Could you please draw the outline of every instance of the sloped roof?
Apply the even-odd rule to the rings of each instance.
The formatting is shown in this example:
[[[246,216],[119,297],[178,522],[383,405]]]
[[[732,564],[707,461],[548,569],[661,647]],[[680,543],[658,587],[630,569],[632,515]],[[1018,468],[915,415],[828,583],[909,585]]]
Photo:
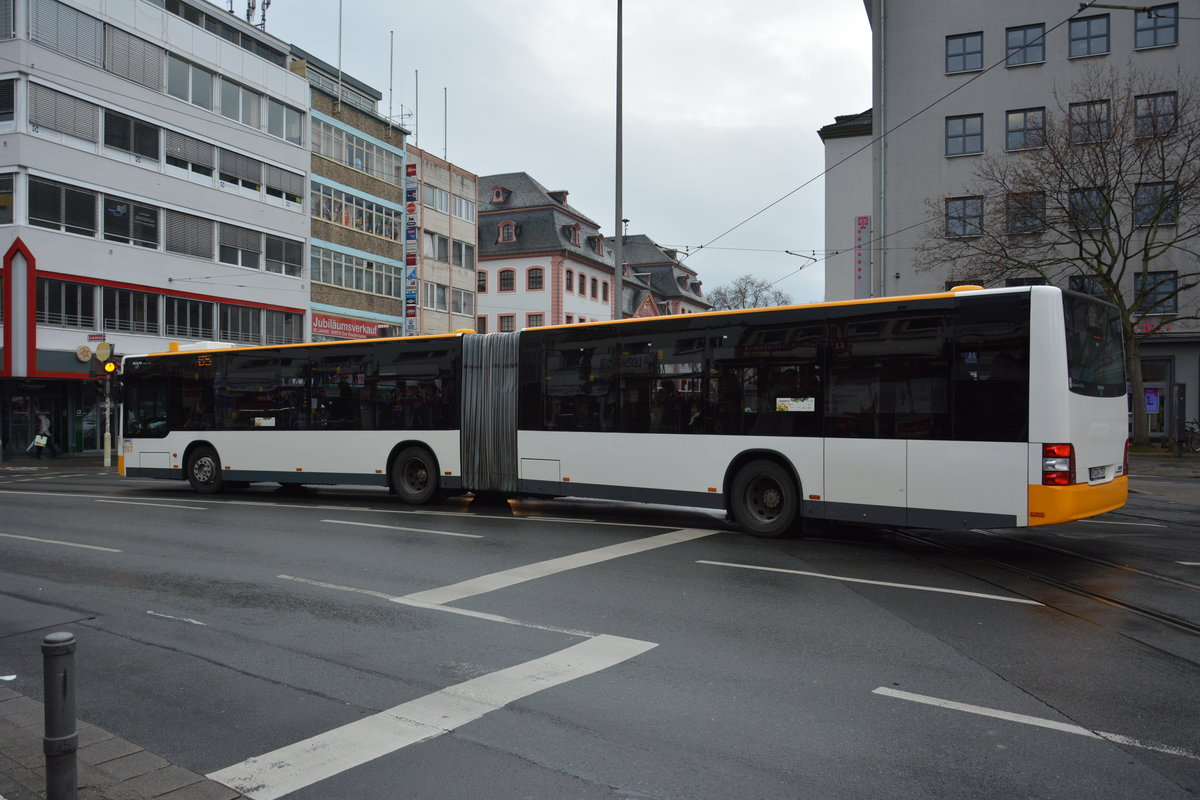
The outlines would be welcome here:
[[[482,214],[545,206],[556,206],[576,217],[580,223],[586,223],[597,229],[600,225],[567,203],[561,202],[553,196],[552,191],[547,189],[525,172],[513,172],[478,177],[478,213]],[[510,193],[506,202],[493,203],[493,187],[502,187]],[[556,190],[555,194],[567,194]]]

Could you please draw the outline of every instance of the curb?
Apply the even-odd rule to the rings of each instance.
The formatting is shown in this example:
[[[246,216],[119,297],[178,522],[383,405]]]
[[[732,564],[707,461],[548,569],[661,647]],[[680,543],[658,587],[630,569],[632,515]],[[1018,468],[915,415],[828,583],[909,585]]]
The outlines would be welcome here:
[[[78,800],[239,800],[246,797],[232,789],[177,766],[137,745],[80,720],[77,724],[78,748],[76,756]],[[0,800],[45,800],[45,758],[43,751],[44,705],[7,688],[0,689]]]

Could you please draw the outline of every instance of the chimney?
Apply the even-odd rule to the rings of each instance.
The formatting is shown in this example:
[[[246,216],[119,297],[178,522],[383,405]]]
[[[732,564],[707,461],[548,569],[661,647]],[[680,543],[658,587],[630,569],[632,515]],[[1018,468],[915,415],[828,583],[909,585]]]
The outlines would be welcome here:
[[[549,196],[558,203],[565,206],[567,203],[568,191],[564,190],[548,191]]]

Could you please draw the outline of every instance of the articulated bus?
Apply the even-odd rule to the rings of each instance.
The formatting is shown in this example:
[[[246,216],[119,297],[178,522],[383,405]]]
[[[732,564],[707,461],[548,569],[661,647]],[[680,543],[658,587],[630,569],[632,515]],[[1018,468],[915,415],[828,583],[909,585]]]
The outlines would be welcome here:
[[[923,528],[1016,527],[1062,523],[1122,507],[1127,495],[1127,392],[1118,310],[1087,295],[1039,286],[986,290],[973,287],[938,294],[534,328],[512,333],[446,335],[262,347],[184,350],[124,359],[121,470],[124,476],[187,480],[200,493],[258,480],[292,484],[371,484],[389,487],[402,501],[418,505],[452,493],[502,493],[512,496],[583,497],[725,509],[743,529],[758,536],[779,536],[808,518]]]

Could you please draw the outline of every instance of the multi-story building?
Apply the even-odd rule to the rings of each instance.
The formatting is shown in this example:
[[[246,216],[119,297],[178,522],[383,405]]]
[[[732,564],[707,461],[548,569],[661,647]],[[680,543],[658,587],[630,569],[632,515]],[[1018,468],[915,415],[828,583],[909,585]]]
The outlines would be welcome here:
[[[842,118],[822,130],[829,164],[872,140],[870,180],[863,180],[863,161],[854,157],[827,176],[827,247],[851,254],[829,267],[826,299],[939,291],[952,279],[970,278],[950,268],[917,268],[923,252],[941,240],[979,236],[987,219],[999,219],[998,237],[1037,237],[1045,228],[1044,208],[1011,192],[986,196],[979,190],[981,169],[1002,177],[1045,148],[1052,121],[1066,131],[1079,152],[1109,137],[1108,131],[1126,116],[1132,129],[1185,118],[1194,127],[1200,60],[1196,58],[1200,30],[1176,2],[1148,7],[1051,5],[1033,0],[950,2],[943,0],[866,0],[873,33],[873,106],[867,135],[862,115]],[[1116,286],[1126,298],[1155,286],[1141,309],[1151,328],[1167,323],[1140,343],[1151,435],[1160,434],[1178,410],[1171,405],[1173,386],[1186,386],[1186,417],[1196,417],[1200,392],[1200,327],[1193,318],[1200,308],[1200,289],[1186,289],[1200,269],[1194,248],[1176,247],[1159,254],[1148,276],[1130,268]],[[1102,186],[1102,177],[1083,178],[1054,192],[1066,227],[1096,228],[1084,212],[1118,215],[1133,232],[1128,240],[1138,247],[1148,229],[1139,218],[1148,197],[1169,197],[1170,187],[1126,172],[1123,186]],[[1158,216],[1163,231],[1194,224],[1197,209],[1163,204],[1169,216]],[[1088,274],[1071,274],[1067,263],[1052,279],[1067,288],[1090,289]],[[1009,283],[1042,281],[1032,268],[1027,275],[1011,275]]]
[[[567,191],[550,191],[524,172],[478,177],[479,248],[476,305],[477,331],[512,331],[525,327],[609,320],[613,318],[611,283],[613,279],[612,255],[596,223],[568,204]]]
[[[695,271],[680,260],[678,251],[662,247],[644,234],[624,235],[622,242],[622,260],[625,266],[625,317],[638,317],[693,313],[709,310],[712,305],[703,297],[702,284]],[[607,237],[606,246],[611,250],[615,243],[614,237]]]
[[[412,146],[408,150],[408,202],[415,205],[420,238],[409,255],[410,271],[416,267],[419,292],[414,331],[431,334],[474,328],[476,323],[476,254],[478,243],[476,214],[477,210],[477,176],[445,160]]]
[[[293,45],[293,70],[306,77],[311,87],[311,114],[312,144],[310,194],[311,340],[318,341],[402,334],[405,324],[406,264],[406,228],[405,185],[407,130],[376,113],[380,92]]]
[[[290,71],[288,46],[203,0],[18,0],[0,3],[0,226],[3,344],[0,366],[0,434],[7,452],[21,452],[31,440],[36,414],[49,414],[60,449],[75,451],[99,447],[97,398],[87,377],[89,353],[102,341],[117,354],[168,350],[170,341],[213,340],[250,344],[303,341],[309,297],[303,267],[309,221],[303,205],[308,167],[308,83]]]

